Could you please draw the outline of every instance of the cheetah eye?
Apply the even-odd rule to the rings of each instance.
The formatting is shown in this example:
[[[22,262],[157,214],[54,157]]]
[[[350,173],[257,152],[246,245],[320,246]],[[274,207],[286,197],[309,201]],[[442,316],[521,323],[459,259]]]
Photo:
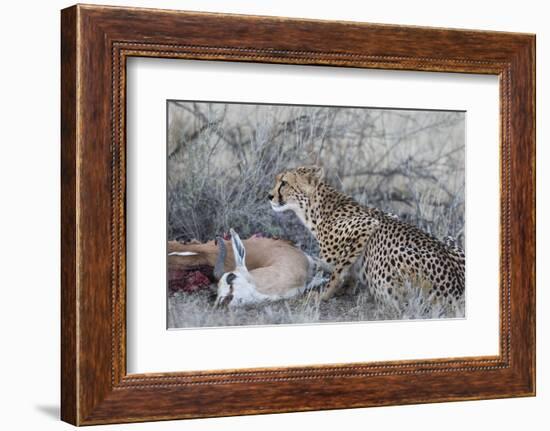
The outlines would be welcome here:
[[[281,187],[288,185],[287,184],[287,182],[283,180],[282,182],[281,180]]]

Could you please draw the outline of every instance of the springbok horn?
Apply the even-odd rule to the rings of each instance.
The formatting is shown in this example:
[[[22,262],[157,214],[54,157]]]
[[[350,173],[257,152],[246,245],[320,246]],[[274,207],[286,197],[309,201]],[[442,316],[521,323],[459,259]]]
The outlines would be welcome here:
[[[218,282],[224,274],[224,265],[226,254],[226,249],[224,240],[220,237],[215,237],[218,244],[218,254],[217,258],[213,272],[214,277]]]

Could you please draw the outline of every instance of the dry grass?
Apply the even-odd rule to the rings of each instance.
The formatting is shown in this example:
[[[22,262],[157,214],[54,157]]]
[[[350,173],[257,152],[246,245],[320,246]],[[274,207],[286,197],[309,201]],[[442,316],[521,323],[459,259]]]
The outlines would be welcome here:
[[[350,292],[333,298],[329,301],[320,301],[317,290],[309,290],[301,296],[276,302],[236,308],[213,308],[214,294],[206,290],[193,294],[178,292],[169,297],[168,306],[168,328],[201,327],[237,326],[326,323],[331,322],[357,322],[362,321],[460,318],[464,317],[465,304],[463,297],[460,301],[447,303],[434,302],[420,289],[411,285],[404,301],[396,308],[386,304],[376,304],[366,289],[360,289],[356,292]]]

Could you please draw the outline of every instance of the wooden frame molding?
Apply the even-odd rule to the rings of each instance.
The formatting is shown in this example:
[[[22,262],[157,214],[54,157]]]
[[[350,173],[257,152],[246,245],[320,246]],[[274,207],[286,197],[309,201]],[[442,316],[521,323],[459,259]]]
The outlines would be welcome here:
[[[62,11],[61,42],[62,232],[61,419],[76,425],[360,407],[535,395],[535,35],[245,16],[159,10],[77,5]],[[126,59],[131,56],[388,69],[492,74],[500,77],[501,177],[500,258],[500,352],[498,356],[274,368],[127,375],[126,368],[126,247],[125,243],[126,143]]]

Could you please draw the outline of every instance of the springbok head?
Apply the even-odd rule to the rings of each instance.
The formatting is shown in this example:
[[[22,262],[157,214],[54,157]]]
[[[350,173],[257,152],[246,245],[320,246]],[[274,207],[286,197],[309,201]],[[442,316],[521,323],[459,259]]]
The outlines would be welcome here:
[[[215,268],[215,276],[219,279],[215,306],[238,306],[253,302],[257,302],[260,294],[257,292],[254,280],[247,268],[245,263],[246,251],[244,246],[238,234],[231,228],[231,241],[235,262],[235,268],[233,271],[224,273],[220,276],[220,267],[223,273],[223,262],[225,258],[225,244],[223,240],[218,240],[219,247],[218,262]]]

